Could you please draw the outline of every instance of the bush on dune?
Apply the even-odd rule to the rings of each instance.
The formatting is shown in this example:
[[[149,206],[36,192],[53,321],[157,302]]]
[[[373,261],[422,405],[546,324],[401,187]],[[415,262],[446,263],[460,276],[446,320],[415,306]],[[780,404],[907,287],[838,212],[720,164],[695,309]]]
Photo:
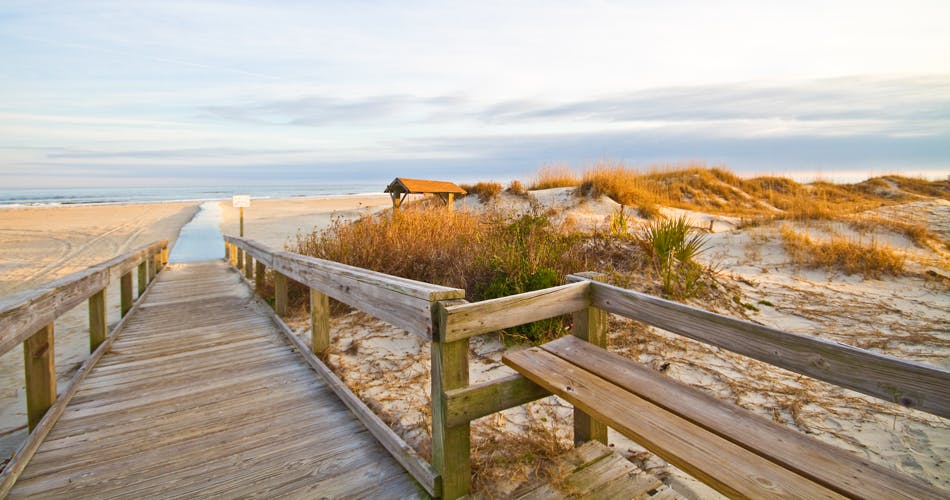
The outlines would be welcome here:
[[[425,282],[465,289],[468,300],[477,301],[530,291],[559,285],[567,274],[587,270],[588,262],[574,235],[561,234],[546,215],[535,213],[488,217],[464,211],[451,212],[439,207],[414,206],[398,211],[369,216],[352,223],[337,220],[326,229],[307,234],[299,233],[296,242],[289,246],[290,251]],[[513,329],[507,333],[535,342],[560,330],[560,321],[554,320]]]

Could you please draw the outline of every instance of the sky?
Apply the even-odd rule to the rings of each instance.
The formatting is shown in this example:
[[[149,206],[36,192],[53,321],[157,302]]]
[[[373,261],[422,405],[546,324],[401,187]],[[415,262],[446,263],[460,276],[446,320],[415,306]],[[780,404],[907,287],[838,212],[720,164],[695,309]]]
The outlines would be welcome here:
[[[640,168],[696,162],[725,167],[743,175],[772,174],[829,178],[897,173],[941,178],[950,170],[950,1],[630,1],[563,2],[207,1],[84,1],[0,0],[0,188],[36,187],[247,184],[387,181],[396,176],[460,181],[528,179],[543,165],[566,164],[579,171],[602,158]]]

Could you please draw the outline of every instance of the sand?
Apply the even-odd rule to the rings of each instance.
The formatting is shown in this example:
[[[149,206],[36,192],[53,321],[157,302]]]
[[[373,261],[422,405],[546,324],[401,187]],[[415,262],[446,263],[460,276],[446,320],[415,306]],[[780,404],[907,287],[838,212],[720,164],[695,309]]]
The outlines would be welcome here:
[[[159,240],[166,239],[173,245],[182,227],[197,213],[199,202],[108,205],[84,205],[0,210],[0,304],[16,294]],[[278,249],[299,230],[307,231],[328,225],[334,217],[352,218],[390,206],[389,195],[374,196],[315,198],[297,198],[286,200],[253,200],[251,208],[246,209],[246,235]],[[11,453],[25,437],[25,409],[22,353],[19,348],[0,355],[0,423],[0,461]],[[84,302],[55,321],[55,354],[59,392],[63,391],[71,376],[88,354],[87,309]],[[120,319],[118,282],[107,289],[108,321],[112,325]],[[222,230],[227,234],[238,234],[237,212],[229,202],[223,202]]]
[[[299,232],[309,232],[316,228],[327,227],[333,219],[353,220],[367,214],[375,213],[391,206],[391,200],[387,194],[378,195],[346,196],[319,198],[266,199],[252,200],[251,207],[245,208],[245,237],[258,241],[272,247],[283,249],[284,245],[295,240],[295,235]],[[222,201],[221,206],[223,211],[221,229],[225,235],[239,235],[239,209],[234,208],[230,201]]]
[[[719,269],[719,278],[740,290],[750,319],[785,330],[816,336],[950,369],[950,333],[946,328],[950,314],[950,294],[945,284],[928,279],[926,273],[878,279],[800,268],[790,262],[779,241],[779,224],[742,229],[735,218],[663,208],[668,216],[686,215],[705,228],[712,222],[711,248],[702,258]],[[831,389],[728,353],[613,317],[611,321],[611,348],[651,366],[668,363],[668,375],[826,441],[949,490],[945,460],[950,454],[950,425],[944,419],[887,405],[847,391]],[[90,263],[108,258],[115,249],[134,247],[153,239],[163,230],[176,231],[196,208],[164,206],[134,209],[135,216],[115,217],[115,208],[80,207],[0,213],[0,292],[15,290],[11,282],[38,282],[53,279],[57,267],[75,266],[69,255]],[[355,313],[333,318],[329,361],[348,384],[410,444],[427,454],[429,344],[370,317]],[[387,195],[317,199],[255,200],[245,214],[245,236],[279,249],[294,239],[295,233],[327,226],[336,216],[348,220],[391,206]],[[565,189],[531,193],[529,197],[503,196],[487,205],[506,210],[555,209],[557,221],[579,230],[606,229],[619,206],[608,199],[579,199]],[[565,442],[570,438],[570,405],[552,396],[526,409],[514,409],[480,420],[473,429],[476,436],[518,431],[544,421]],[[9,431],[23,425],[21,360],[17,349],[0,360],[4,380],[16,379],[0,388],[4,408],[0,412],[0,445],[24,433]],[[609,441],[641,467],[660,476],[689,497],[713,498],[716,494],[613,431]],[[472,382],[490,380],[512,372],[499,361],[506,347],[495,336],[473,339]],[[923,220],[946,240],[950,203],[938,200],[881,209],[882,214]],[[889,233],[877,236],[906,251],[913,268],[922,271],[943,258]],[[222,201],[224,234],[238,234],[238,211]],[[81,326],[71,342],[77,352],[71,360],[83,359],[85,340]],[[487,207],[472,197],[457,201],[458,210],[482,210]],[[308,337],[308,317],[288,320],[301,336]],[[818,237],[833,228],[815,225],[798,229]],[[86,319],[81,306],[76,313],[80,326]],[[632,227],[644,221],[629,212]],[[629,341],[635,336],[649,339],[645,344]],[[110,310],[110,321],[118,320],[114,305]],[[115,290],[110,292],[110,305],[117,303]],[[384,374],[404,373],[398,380]],[[13,410],[6,402],[20,400]]]
[[[16,209],[0,209],[0,297],[33,287],[159,240],[168,239],[173,243],[181,226],[191,219],[197,209],[197,203],[105,205]]]
[[[800,268],[790,261],[779,240],[781,222],[743,229],[737,218],[662,207],[661,212],[668,217],[687,216],[697,227],[710,228],[710,248],[701,259],[719,270],[717,279],[740,292],[748,319],[788,331],[819,337],[950,369],[950,294],[946,285],[927,276],[926,270],[945,260],[941,252],[916,246],[903,237],[886,231],[849,237],[873,238],[906,253],[911,275],[873,279],[827,271]],[[941,418],[887,404],[859,394],[790,374],[783,370],[611,315],[610,349],[653,367],[663,366],[667,375],[819,439],[950,491],[950,477],[944,463],[950,452],[950,423]],[[428,454],[429,344],[359,312],[332,319],[329,363],[347,384],[409,443],[424,455]],[[606,198],[578,199],[569,187],[530,193],[526,198],[505,194],[486,204],[469,197],[456,202],[456,210],[555,210],[552,219],[575,230],[606,230],[620,205]],[[525,433],[545,426],[564,443],[570,441],[571,405],[551,396],[527,407],[515,408],[473,423],[473,439],[503,440],[508,433]],[[609,442],[643,469],[656,474],[689,498],[714,498],[720,495],[612,430]],[[512,373],[499,360],[507,347],[494,335],[473,338],[470,364],[472,384],[493,379]],[[945,226],[950,214],[945,199],[890,207],[885,212],[925,223],[946,239]],[[846,232],[839,224],[813,224],[797,227],[817,239],[829,231]],[[309,338],[309,318],[302,316],[289,322],[302,338]],[[507,469],[512,480],[523,479],[527,473],[514,465]],[[645,221],[628,211],[632,231]],[[513,485],[497,485],[492,493],[504,496]],[[403,374],[397,381],[385,375],[396,372]]]
[[[32,288],[160,240],[167,239],[173,244],[181,227],[189,221],[197,211],[197,203],[148,204],[67,206],[0,210],[0,303],[14,299],[10,296],[18,292],[27,293]],[[0,355],[0,406],[0,457],[10,454],[25,437],[25,403],[22,352],[19,348]],[[59,392],[63,390],[71,375],[88,354],[88,312],[84,302],[62,316],[54,323],[55,335],[54,349]],[[111,325],[120,318],[118,282],[107,289],[108,321]]]

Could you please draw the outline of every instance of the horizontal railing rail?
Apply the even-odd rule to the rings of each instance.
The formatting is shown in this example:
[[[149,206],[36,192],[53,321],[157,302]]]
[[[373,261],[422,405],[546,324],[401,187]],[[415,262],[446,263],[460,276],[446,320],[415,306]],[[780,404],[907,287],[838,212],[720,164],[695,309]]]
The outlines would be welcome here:
[[[344,384],[319,358],[330,347],[328,298],[333,298],[425,339],[432,340],[432,313],[434,304],[460,301],[464,296],[464,290],[415,281],[329,261],[272,249],[258,242],[238,237],[225,236],[225,259],[235,266],[255,287],[258,293],[262,292],[266,270],[270,267],[274,278],[274,321],[292,344],[296,346],[308,364],[326,380],[328,385],[377,440],[431,496],[443,496],[443,481],[439,470],[421,457]],[[300,338],[287,327],[280,316],[287,313],[289,278],[310,288],[311,344],[308,349]]]
[[[167,260],[167,239],[133,251],[32,289],[15,294],[0,301],[0,354],[5,353],[34,334],[40,328],[53,322],[57,317],[70,310],[108,286],[113,276],[125,276],[142,263],[146,263],[149,256],[161,256],[163,265]]]
[[[792,333],[707,311],[653,296],[591,280],[583,276],[570,275],[568,281],[591,283],[591,304],[595,307],[642,322],[717,347],[890,402],[950,419],[950,371],[811,336]]]
[[[338,263],[283,251],[276,251],[254,241],[232,236],[225,236],[225,242],[235,247],[235,258],[245,262],[248,255],[263,265],[284,276],[376,317],[428,340],[431,336],[431,303],[442,300],[464,298],[464,290],[447,287],[406,279]],[[238,267],[250,267],[246,264]]]
[[[110,347],[113,340],[130,318],[129,314],[140,303],[150,284],[168,261],[168,241],[164,240],[149,245],[32,289],[15,294],[0,301],[0,354],[6,353],[19,343],[23,345],[24,357],[28,436],[0,474],[0,499],[6,495],[28,462],[65,410],[66,406],[78,389],[80,383]],[[84,302],[88,300],[90,354],[74,374],[67,390],[61,394],[57,394],[54,348],[54,323],[62,315]],[[115,275],[120,278],[120,310],[122,318],[108,333],[106,290]],[[133,271],[137,268],[138,298],[133,301]]]

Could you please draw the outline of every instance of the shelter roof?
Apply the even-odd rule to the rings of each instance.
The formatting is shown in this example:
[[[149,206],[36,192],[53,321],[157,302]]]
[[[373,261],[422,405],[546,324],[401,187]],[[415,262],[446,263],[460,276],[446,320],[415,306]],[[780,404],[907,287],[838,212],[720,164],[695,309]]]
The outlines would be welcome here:
[[[466,191],[453,183],[445,181],[425,180],[402,178],[395,178],[387,187],[384,192],[391,193],[408,193],[412,194],[433,193],[449,193],[466,194]]]

